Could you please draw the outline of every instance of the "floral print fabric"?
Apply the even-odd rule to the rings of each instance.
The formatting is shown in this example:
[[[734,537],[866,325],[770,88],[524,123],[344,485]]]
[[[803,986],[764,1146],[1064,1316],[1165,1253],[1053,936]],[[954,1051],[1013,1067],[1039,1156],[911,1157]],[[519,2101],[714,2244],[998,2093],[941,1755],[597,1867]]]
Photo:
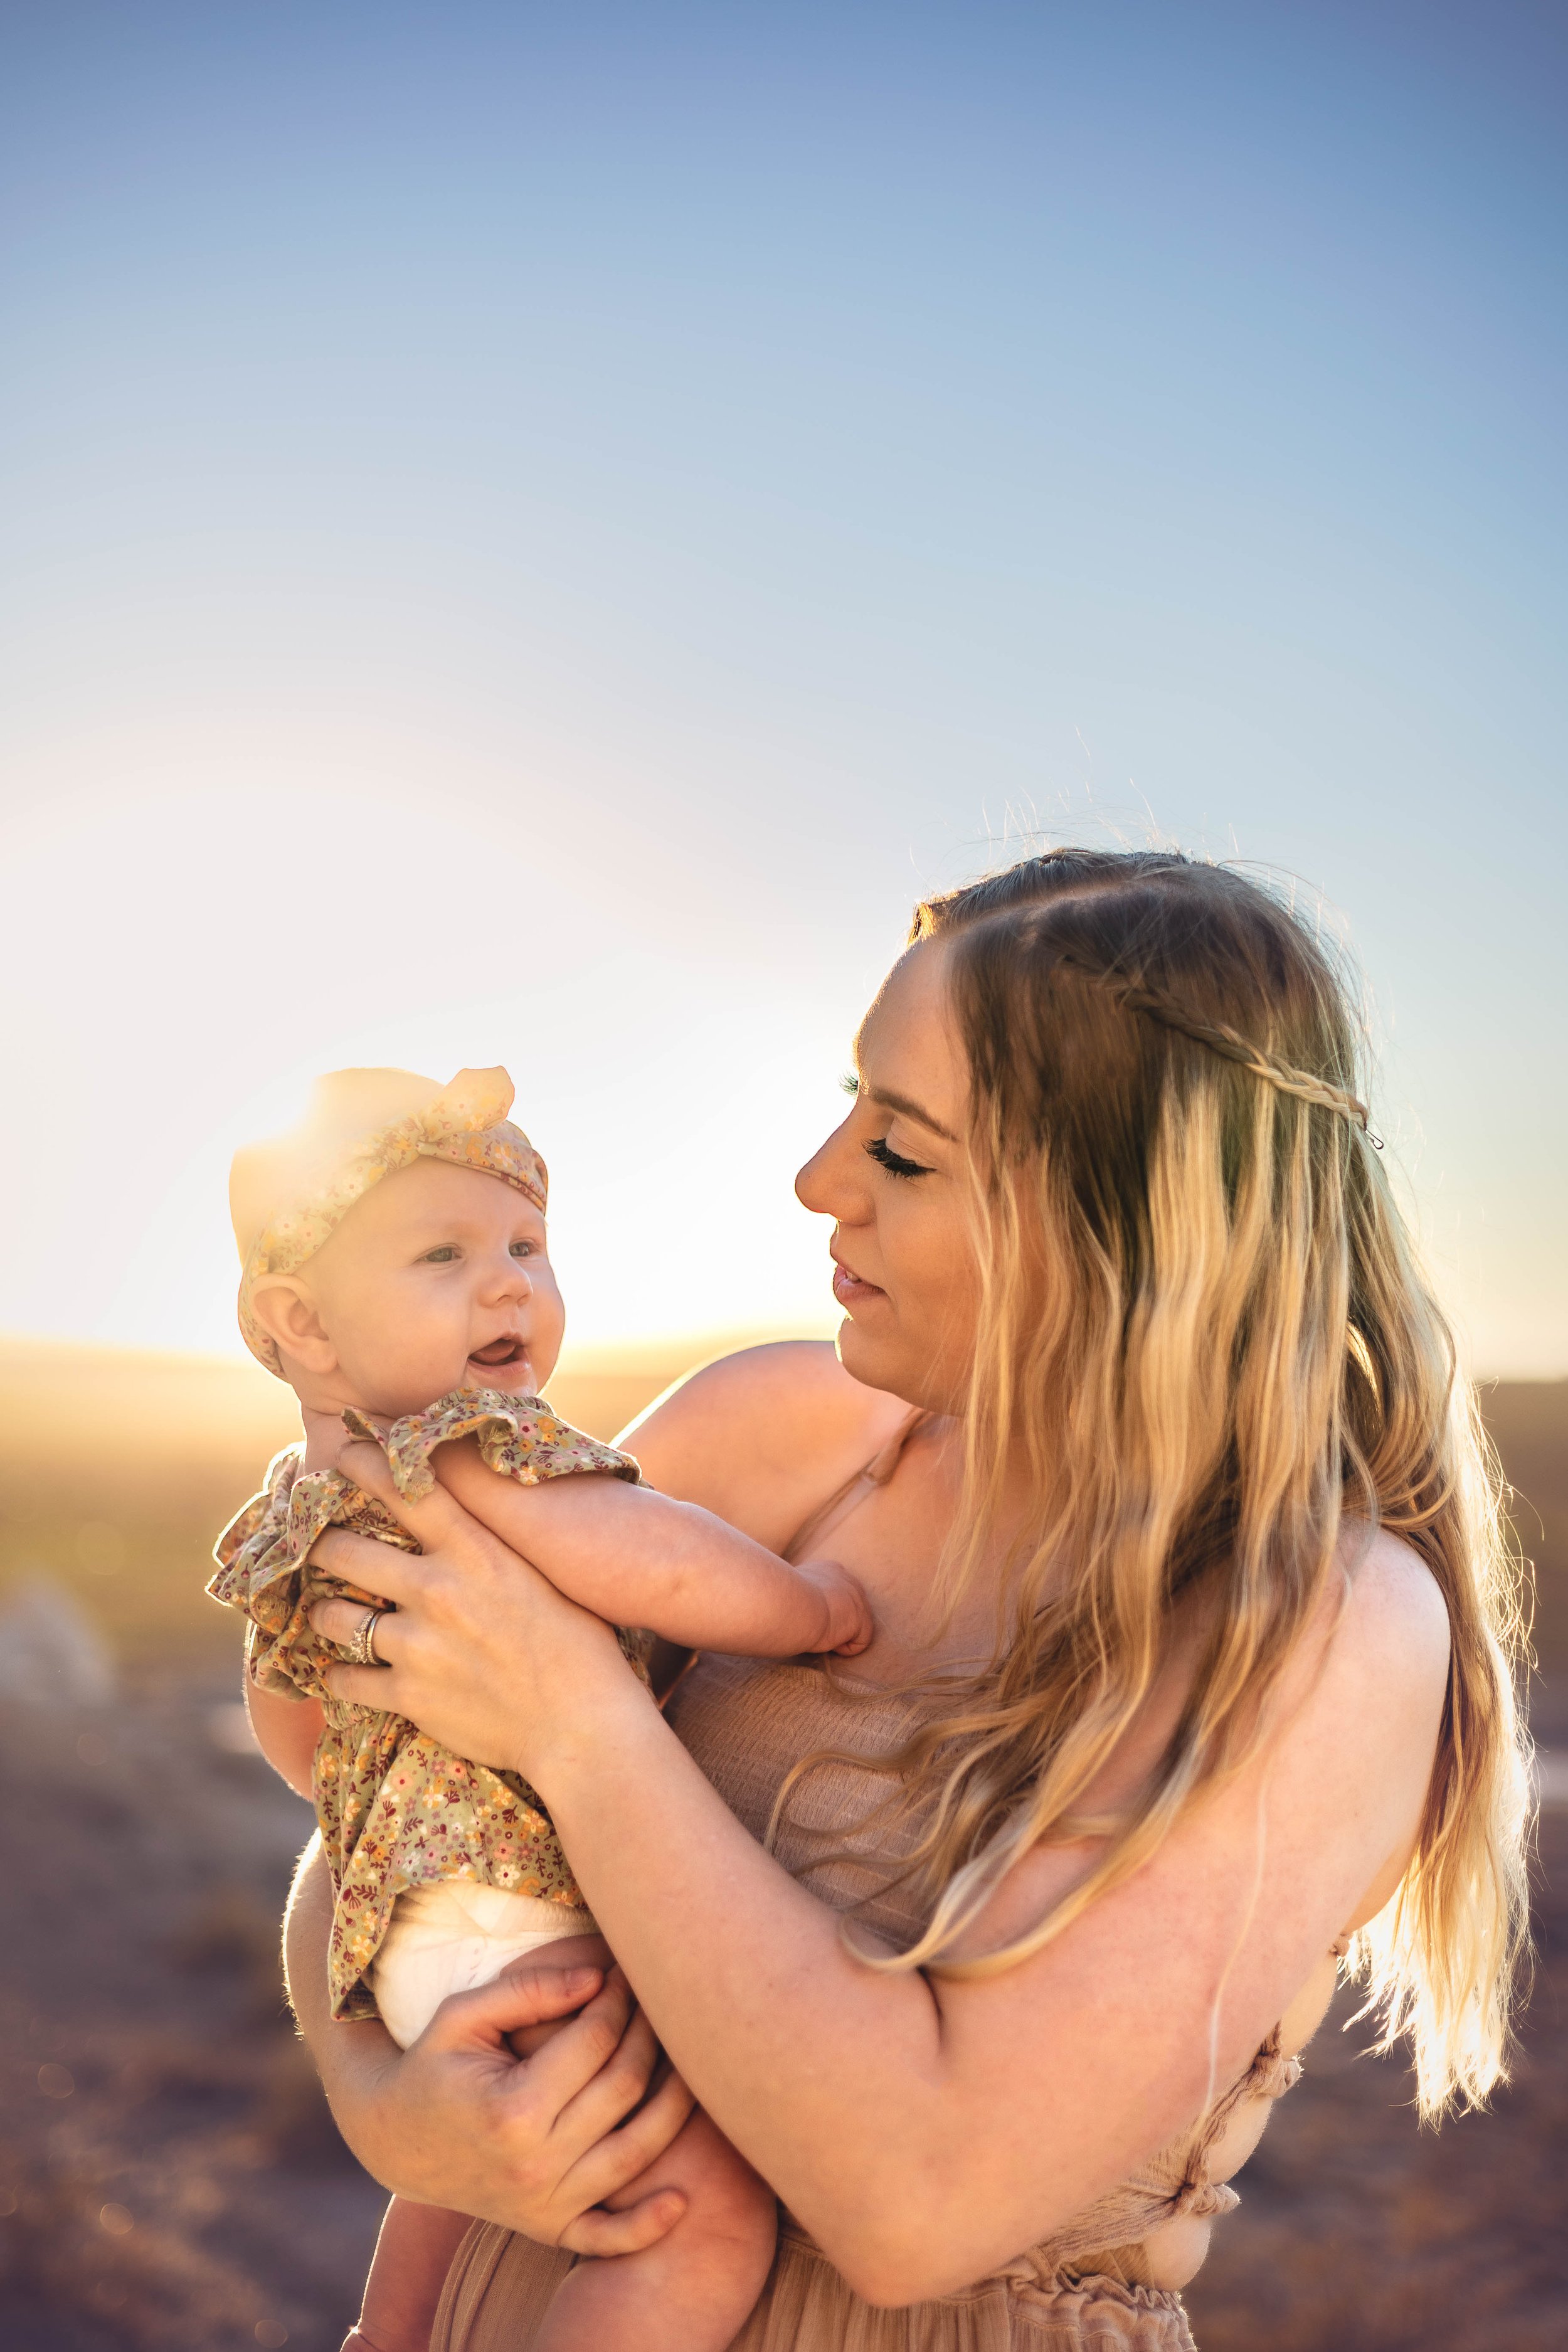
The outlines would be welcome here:
[[[343,1661],[342,1650],[315,1633],[307,1613],[317,1600],[341,1596],[372,1604],[374,1597],[310,1565],[307,1556],[323,1528],[334,1524],[414,1552],[419,1546],[384,1507],[337,1471],[306,1472],[298,1445],[274,1458],[264,1487],[239,1513],[214,1548],[218,1567],[206,1590],[248,1618],[247,1668],[260,1689],[320,1698],[327,1721],[315,1755],[313,1796],[335,1895],[330,1957],[332,2015],[352,2020],[378,2014],[365,1975],[386,1931],[396,1895],[407,1888],[454,1877],[580,1908],[585,1906],[541,1799],[520,1776],[459,1759],[401,1717],[333,1697],[324,1670]],[[438,1444],[473,1434],[489,1467],[527,1486],[574,1472],[605,1471],[635,1483],[640,1475],[634,1459],[561,1422],[542,1401],[461,1389],[381,1433],[355,1413],[343,1416],[354,1433],[384,1443],[399,1492],[416,1499],[434,1486],[429,1457]],[[645,1675],[646,1638],[623,1630],[621,1647]]]
[[[521,1130],[506,1120],[515,1095],[508,1072],[499,1067],[483,1071],[465,1070],[424,1110],[401,1118],[364,1137],[356,1148],[308,1197],[278,1207],[245,1255],[238,1300],[240,1331],[252,1353],[275,1375],[283,1377],[277,1345],[253,1317],[250,1302],[255,1284],[264,1276],[293,1273],[316,1254],[354,1204],[377,1182],[425,1156],[492,1173],[522,1192],[543,1213],[548,1182],[545,1164]]]

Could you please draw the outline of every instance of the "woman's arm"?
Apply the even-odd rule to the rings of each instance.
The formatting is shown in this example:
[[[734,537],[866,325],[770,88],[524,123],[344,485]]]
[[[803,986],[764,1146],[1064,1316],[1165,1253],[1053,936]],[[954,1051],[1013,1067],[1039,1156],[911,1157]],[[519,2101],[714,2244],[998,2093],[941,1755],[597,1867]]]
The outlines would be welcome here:
[[[518,2101],[497,2119],[495,2079],[447,2047],[448,2025],[474,2012],[487,2034],[493,2024],[489,1993],[447,2004],[415,2052],[400,2056],[381,2027],[333,2025],[328,2007],[326,1958],[332,1904],[324,1865],[315,1846],[307,1850],[290,1902],[286,1937],[291,1996],[343,2135],[375,2178],[410,2198],[481,2211],[488,2195],[500,2198],[493,2218],[535,2239],[605,2255],[651,2243],[674,2223],[679,2200],[647,2200],[612,2214],[592,2210],[605,2199],[619,2200],[680,2128],[690,2097],[675,2076],[626,2122],[646,2087],[658,2053],[645,2018],[634,2011],[619,1970],[555,2042],[565,2077],[534,2075],[535,2107]],[[844,1374],[829,1345],[804,1341],[747,1349],[696,1372],[647,1409],[625,1434],[656,1486],[726,1516],[763,1544],[784,1545],[815,1507],[890,1435],[908,1409]],[[261,1748],[290,1785],[308,1796],[321,1707],[246,1689]],[[572,2009],[553,1970],[512,1969],[509,1979],[544,1987],[512,2011],[498,1986],[503,2030]],[[519,2175],[507,2186],[506,2167],[536,2161],[542,2130],[563,2168],[543,2186]],[[498,2128],[501,2171],[476,2184],[471,2174],[475,2151]],[[678,1652],[654,1675],[661,1692],[680,1670]],[[552,2122],[548,2114],[552,2093],[566,2100]]]
[[[1182,2129],[1245,2065],[1391,1857],[1407,1852],[1421,1813],[1445,1687],[1447,1627],[1435,1586],[1404,1547],[1381,1538],[1294,1680],[1279,1728],[1251,1767],[1193,1810],[1152,1860],[1031,1958],[991,1978],[962,1981],[874,1972],[845,1949],[836,1916],[784,1874],[733,1820],[624,1666],[605,1628],[560,1596],[441,1496],[398,1507],[378,1455],[353,1472],[405,1517],[426,1549],[417,1559],[332,1530],[322,1541],[325,1564],[399,1601],[379,1644],[392,1670],[342,1670],[343,1693],[396,1706],[452,1747],[510,1762],[542,1789],[589,1900],[671,2055],[710,2111],[869,2301],[898,2305],[955,2288],[1038,2239]],[[984,1923],[983,1948],[1016,1935],[1089,1868],[1089,1852],[1042,1851],[1016,1872]]]
[[[594,2210],[628,2187],[676,2137],[692,2104],[678,2076],[667,2076],[642,2105],[658,2063],[657,2045],[618,1969],[605,1973],[597,1938],[570,1938],[551,1948],[551,1964],[518,1963],[479,1992],[448,1999],[421,2039],[403,2053],[378,2022],[333,2022],[328,2000],[327,1949],[333,1900],[319,1841],[311,1841],[297,1872],[285,1920],[285,1961],[289,1998],[343,2137],[370,2173],[402,2197],[493,2220],[539,2242],[599,2256],[631,2252],[662,2238],[685,2210],[679,2192],[661,2191],[613,2214]],[[569,2020],[529,2059],[515,2057],[505,2037],[563,2017]]]

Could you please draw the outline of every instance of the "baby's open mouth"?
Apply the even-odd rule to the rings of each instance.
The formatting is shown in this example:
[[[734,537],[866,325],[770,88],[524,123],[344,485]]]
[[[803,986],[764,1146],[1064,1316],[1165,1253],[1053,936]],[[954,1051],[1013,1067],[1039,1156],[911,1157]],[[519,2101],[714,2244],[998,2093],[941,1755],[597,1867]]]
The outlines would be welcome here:
[[[525,1343],[515,1336],[497,1340],[471,1352],[469,1361],[492,1370],[521,1364],[525,1360],[527,1352]]]

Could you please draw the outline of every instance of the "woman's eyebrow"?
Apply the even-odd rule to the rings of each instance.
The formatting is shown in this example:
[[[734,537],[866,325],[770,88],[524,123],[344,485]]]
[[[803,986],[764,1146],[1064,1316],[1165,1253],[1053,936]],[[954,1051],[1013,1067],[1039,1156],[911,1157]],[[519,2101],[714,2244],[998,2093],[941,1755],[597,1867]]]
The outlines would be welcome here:
[[[939,1121],[911,1099],[890,1090],[870,1085],[867,1089],[869,1098],[879,1105],[913,1119],[951,1142],[957,1142],[957,1138]]]

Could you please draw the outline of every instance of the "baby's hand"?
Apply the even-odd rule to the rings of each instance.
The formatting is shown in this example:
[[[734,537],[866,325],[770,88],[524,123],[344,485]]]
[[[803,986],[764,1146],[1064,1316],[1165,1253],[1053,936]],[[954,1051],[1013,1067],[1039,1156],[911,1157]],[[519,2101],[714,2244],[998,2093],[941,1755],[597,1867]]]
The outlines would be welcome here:
[[[857,1656],[869,1645],[875,1631],[875,1620],[860,1581],[833,1559],[813,1559],[796,1564],[795,1573],[816,1587],[823,1600],[824,1628],[819,1637],[805,1645],[813,1651],[830,1651],[842,1656]]]

